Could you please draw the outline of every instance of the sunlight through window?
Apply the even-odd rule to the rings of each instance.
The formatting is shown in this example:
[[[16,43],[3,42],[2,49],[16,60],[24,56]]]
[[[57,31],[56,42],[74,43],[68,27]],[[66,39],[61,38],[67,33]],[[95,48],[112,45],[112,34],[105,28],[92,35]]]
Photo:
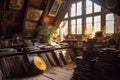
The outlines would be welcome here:
[[[76,7],[75,4],[72,4],[71,11],[71,17],[74,17],[76,13],[76,9],[75,11]]]
[[[114,16],[111,12],[110,14],[107,14],[106,17],[106,33],[114,33]]]

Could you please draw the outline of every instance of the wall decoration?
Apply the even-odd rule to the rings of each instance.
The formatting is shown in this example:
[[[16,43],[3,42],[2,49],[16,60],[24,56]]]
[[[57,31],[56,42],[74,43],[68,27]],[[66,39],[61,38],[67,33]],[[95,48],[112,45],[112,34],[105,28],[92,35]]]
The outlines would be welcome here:
[[[36,22],[26,21],[25,22],[24,33],[28,35],[32,35],[32,34],[34,31],[37,25],[37,23]]]
[[[62,3],[63,2],[59,0],[55,0],[51,9],[50,8],[49,16],[51,16],[55,17],[57,14],[60,7]]]
[[[9,9],[21,10],[22,9],[24,4],[24,0],[10,0],[9,7]]]
[[[29,6],[27,13],[27,17],[26,18],[27,20],[38,21],[40,18],[43,12],[42,10],[37,9],[30,7]]]

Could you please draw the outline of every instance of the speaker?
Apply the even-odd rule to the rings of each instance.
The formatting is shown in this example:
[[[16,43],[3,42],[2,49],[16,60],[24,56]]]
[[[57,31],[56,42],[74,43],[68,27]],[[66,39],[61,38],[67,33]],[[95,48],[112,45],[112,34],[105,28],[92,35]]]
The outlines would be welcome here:
[[[97,4],[107,9],[116,14],[120,16],[120,8],[119,3],[120,5],[120,0],[90,0]]]

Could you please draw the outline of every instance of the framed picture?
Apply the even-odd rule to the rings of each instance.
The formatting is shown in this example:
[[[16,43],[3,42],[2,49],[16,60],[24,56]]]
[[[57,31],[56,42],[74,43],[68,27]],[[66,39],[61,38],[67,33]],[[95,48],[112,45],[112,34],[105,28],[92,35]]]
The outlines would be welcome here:
[[[24,0],[10,0],[9,7],[9,9],[21,10],[22,9],[24,4]]]
[[[60,7],[62,3],[63,2],[59,0],[55,0],[51,9],[50,8],[49,16],[51,16],[55,17],[57,14]]]
[[[26,21],[25,20],[24,32],[26,34],[30,36],[31,34],[32,36],[32,34],[36,28],[37,24],[36,22]]]
[[[27,20],[38,21],[40,18],[43,12],[43,11],[35,8],[29,7],[27,11],[27,14],[26,18]]]

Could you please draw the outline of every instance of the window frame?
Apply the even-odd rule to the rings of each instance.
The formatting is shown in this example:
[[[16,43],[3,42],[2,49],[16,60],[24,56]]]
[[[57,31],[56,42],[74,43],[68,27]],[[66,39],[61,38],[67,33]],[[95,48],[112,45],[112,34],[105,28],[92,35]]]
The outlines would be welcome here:
[[[100,23],[101,27],[101,31],[105,32],[106,33],[103,29],[105,28],[106,24],[106,16],[108,13],[112,13],[111,12],[102,7],[101,6],[101,11],[99,12],[95,12],[94,9],[94,4],[96,3],[92,2],[92,10],[93,8],[92,13],[88,14],[86,14],[86,0],[77,0],[72,4],[76,4],[77,5],[77,1],[78,2],[81,2],[82,4],[82,14],[78,16],[71,17],[71,10],[70,12],[71,8],[71,4],[69,7],[69,11],[66,13],[68,13],[68,17],[63,19],[64,20],[68,20],[68,27],[69,25],[68,29],[69,27],[68,31],[69,29],[68,34],[72,34],[71,32],[71,21],[72,19],[76,19],[76,25],[77,23],[77,19],[79,19],[79,17],[82,21],[82,34],[74,34],[72,35],[82,35],[86,34],[86,30],[85,32],[86,28],[86,18],[88,17],[92,17],[93,21],[92,22],[92,26],[94,30],[94,17],[97,16],[101,16],[101,25]],[[77,6],[76,5],[76,9],[78,8],[77,7]],[[76,10],[76,14],[77,12],[78,11]],[[115,25],[114,27],[115,30]],[[115,24],[115,22],[113,23]],[[77,29],[76,32],[77,33]],[[115,31],[114,32],[115,34]]]

